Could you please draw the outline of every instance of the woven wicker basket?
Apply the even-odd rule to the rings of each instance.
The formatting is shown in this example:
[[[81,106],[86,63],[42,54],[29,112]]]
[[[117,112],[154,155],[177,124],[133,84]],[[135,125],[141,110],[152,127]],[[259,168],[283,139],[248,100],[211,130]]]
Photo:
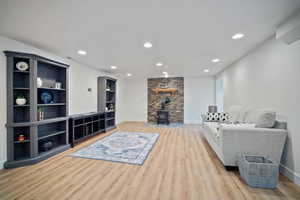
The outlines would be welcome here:
[[[261,156],[257,156],[244,154],[239,155],[238,163],[239,171],[242,178],[249,186],[253,187],[266,188],[271,189],[276,188],[278,181],[279,169],[279,165],[273,162],[265,157]]]

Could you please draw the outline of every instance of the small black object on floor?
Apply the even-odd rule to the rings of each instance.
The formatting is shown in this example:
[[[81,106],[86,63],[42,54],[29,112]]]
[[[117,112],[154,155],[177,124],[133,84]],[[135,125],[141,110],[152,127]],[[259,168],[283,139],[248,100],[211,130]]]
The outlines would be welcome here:
[[[225,166],[226,171],[238,171],[238,167],[236,166]]]

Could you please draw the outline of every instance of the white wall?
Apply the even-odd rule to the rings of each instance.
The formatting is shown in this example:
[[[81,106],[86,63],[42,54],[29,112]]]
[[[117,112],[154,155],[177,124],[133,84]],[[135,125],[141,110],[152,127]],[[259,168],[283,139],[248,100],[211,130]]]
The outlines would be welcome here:
[[[294,175],[299,177],[296,181],[300,184],[300,127],[299,123],[300,103],[300,41],[291,45],[287,45],[273,38],[264,43],[263,45],[225,70],[218,78],[222,78],[224,82],[225,95],[224,99],[225,107],[225,111],[231,105],[237,104],[257,108],[273,109],[277,111],[279,119],[287,121],[289,133],[285,154],[282,162],[286,167],[284,171],[286,175],[290,176]]]
[[[146,122],[147,120],[147,79],[145,78],[127,78],[120,81],[124,82],[123,83],[123,88],[122,86],[123,91],[121,95],[122,101],[122,102],[119,109],[120,109],[120,121],[141,121]]]
[[[97,76],[106,75],[98,70],[79,64],[71,60],[65,59],[47,52],[22,43],[20,42],[3,37],[0,36],[0,167],[1,169],[6,159],[6,126],[5,128],[6,120],[6,58],[3,52],[4,50],[17,51],[36,54],[58,61],[69,64],[71,65],[70,70],[70,83],[69,81],[70,89],[70,114],[81,113],[89,112],[97,110]],[[88,92],[88,88],[92,88],[92,92]],[[117,96],[117,104],[119,100]]]
[[[184,123],[201,123],[201,119],[200,114],[207,111],[209,104],[215,104],[215,83],[213,77],[202,77],[194,78],[184,77]],[[124,93],[126,93],[122,98],[120,120],[123,121],[140,121],[147,122],[147,78],[135,78],[133,77],[129,79],[124,79],[123,88]]]
[[[216,78],[216,83],[215,81],[216,86],[215,87],[216,103],[218,110],[218,112],[223,112],[224,110],[224,88],[223,79],[221,78]]]
[[[74,114],[91,112],[97,110],[97,77],[102,75],[104,74],[95,69],[83,66],[73,62],[71,63],[69,62],[70,66],[71,65],[69,73],[69,77],[70,81],[69,80],[70,92],[70,114]],[[88,88],[90,88],[93,90],[90,92],[88,92]]]
[[[194,124],[201,123],[201,114],[207,112],[208,110],[208,106],[211,105],[215,104],[215,79],[212,77],[192,77],[194,78],[189,77],[185,77],[184,80],[184,123],[190,124]]]
[[[117,81],[117,89],[116,94],[117,98],[116,103],[116,124],[123,123],[121,122],[126,121],[125,118],[127,116],[123,116],[124,114],[123,110],[124,110],[125,97],[126,93],[125,88],[126,88],[124,84],[124,79],[119,78]]]
[[[0,169],[2,168],[4,163],[6,159],[6,126],[5,128],[6,120],[6,75],[6,62],[5,57],[2,53],[0,56]],[[0,37],[0,45],[1,45],[2,42]],[[0,46],[0,49],[2,50],[2,46]]]

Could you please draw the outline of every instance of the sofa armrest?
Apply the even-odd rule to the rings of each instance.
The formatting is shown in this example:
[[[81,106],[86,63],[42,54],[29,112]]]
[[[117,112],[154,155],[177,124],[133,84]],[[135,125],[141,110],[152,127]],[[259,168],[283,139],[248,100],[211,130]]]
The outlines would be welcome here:
[[[221,144],[224,156],[230,157],[233,165],[233,159],[241,153],[247,153],[255,155],[259,155],[268,156],[271,160],[275,162],[280,163],[282,153],[286,138],[287,134],[286,130],[279,129],[259,128],[222,127],[220,129]]]
[[[264,128],[248,128],[250,127],[245,128],[225,127],[220,127],[222,132],[225,134],[229,134],[231,136],[235,134],[238,134],[238,136],[244,135],[251,134],[251,136],[259,136],[267,134],[267,135],[272,134],[281,134],[285,135],[287,134],[287,130],[282,129]]]

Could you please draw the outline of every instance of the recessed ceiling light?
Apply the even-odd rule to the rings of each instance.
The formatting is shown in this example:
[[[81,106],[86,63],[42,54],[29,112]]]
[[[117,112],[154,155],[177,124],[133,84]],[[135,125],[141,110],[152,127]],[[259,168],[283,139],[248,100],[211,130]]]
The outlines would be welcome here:
[[[217,59],[213,59],[212,62],[216,63],[221,61],[219,60],[221,59],[215,58]]]
[[[236,33],[236,34],[232,36],[232,39],[237,40],[235,39],[240,39],[244,37],[244,34],[242,33]]]
[[[206,68],[207,69],[202,70],[206,73],[210,72],[210,70]]]
[[[78,50],[77,53],[81,55],[86,55],[87,53],[87,52],[82,50]]]
[[[164,72],[166,71],[162,72],[164,74],[168,74],[168,72]]]
[[[162,62],[158,62],[157,64],[156,62],[156,66],[161,67],[159,66],[163,66],[163,63]]]
[[[113,69],[117,69],[117,66],[112,66],[109,68]]]
[[[127,77],[129,77],[133,75],[131,73],[127,73]]]
[[[152,46],[153,45],[149,42],[145,42],[144,45],[145,48],[151,48]]]

